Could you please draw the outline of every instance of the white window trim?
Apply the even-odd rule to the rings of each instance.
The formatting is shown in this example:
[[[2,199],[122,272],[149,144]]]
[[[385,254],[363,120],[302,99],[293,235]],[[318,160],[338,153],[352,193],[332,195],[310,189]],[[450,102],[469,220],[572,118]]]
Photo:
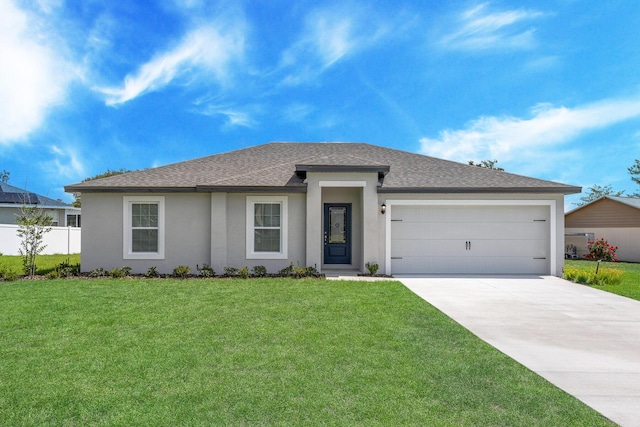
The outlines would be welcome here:
[[[165,259],[165,196],[123,196],[123,259]],[[132,252],[132,205],[138,203],[158,203],[158,252]]]
[[[247,196],[246,201],[246,259],[288,259],[288,196]],[[256,252],[254,249],[254,205],[257,203],[280,203],[281,207],[281,222],[280,226],[281,232],[280,252]]]

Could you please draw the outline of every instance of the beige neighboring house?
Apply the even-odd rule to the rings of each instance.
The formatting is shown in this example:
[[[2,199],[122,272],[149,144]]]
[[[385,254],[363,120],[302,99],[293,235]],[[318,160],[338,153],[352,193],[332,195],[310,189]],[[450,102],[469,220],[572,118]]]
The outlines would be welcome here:
[[[219,274],[224,267],[264,266],[272,273],[290,265],[314,266],[322,272],[365,271],[365,263],[378,263],[381,274],[521,274],[561,275],[564,257],[564,195],[581,192],[581,188],[362,143],[272,143],[67,186],[64,190],[83,195],[82,269],[129,267],[141,274],[154,265],[159,273],[170,273],[177,265],[188,265],[193,270],[207,262]]]
[[[618,246],[617,256],[620,261],[635,262],[640,262],[640,198],[604,196],[594,201],[569,212],[565,216],[565,247],[572,245],[577,248],[577,253],[579,257],[587,252],[587,240],[599,239],[603,238],[614,246]]]
[[[18,229],[16,220],[21,211],[22,206],[39,206],[43,212],[52,218],[52,230],[44,236],[45,248],[43,254],[61,254],[78,253],[80,249],[80,240],[81,210],[61,201],[52,199],[2,182],[0,186],[0,253],[7,255],[18,255],[21,240],[16,233]]]

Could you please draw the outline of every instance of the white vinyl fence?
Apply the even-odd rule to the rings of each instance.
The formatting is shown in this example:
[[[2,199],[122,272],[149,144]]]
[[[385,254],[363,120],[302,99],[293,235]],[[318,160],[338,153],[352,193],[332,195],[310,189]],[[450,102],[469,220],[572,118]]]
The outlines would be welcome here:
[[[44,235],[44,243],[46,246],[42,254],[72,254],[81,252],[81,228],[75,227],[52,227],[51,231]],[[17,233],[18,229],[18,225],[8,224],[0,224],[0,253],[4,255],[19,255],[19,251],[21,240]]]

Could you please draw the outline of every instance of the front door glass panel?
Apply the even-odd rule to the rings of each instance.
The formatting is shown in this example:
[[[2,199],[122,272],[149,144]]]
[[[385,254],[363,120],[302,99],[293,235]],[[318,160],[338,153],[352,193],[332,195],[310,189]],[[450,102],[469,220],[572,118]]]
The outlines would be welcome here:
[[[329,207],[329,216],[330,226],[329,239],[329,243],[333,244],[338,243],[346,243],[346,207]]]

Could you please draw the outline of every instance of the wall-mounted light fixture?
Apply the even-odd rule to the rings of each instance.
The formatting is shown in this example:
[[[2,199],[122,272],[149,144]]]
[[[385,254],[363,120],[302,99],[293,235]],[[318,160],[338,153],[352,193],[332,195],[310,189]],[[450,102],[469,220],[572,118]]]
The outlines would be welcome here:
[[[381,213],[384,214],[385,214],[386,210],[386,204],[383,203],[381,206]]]

